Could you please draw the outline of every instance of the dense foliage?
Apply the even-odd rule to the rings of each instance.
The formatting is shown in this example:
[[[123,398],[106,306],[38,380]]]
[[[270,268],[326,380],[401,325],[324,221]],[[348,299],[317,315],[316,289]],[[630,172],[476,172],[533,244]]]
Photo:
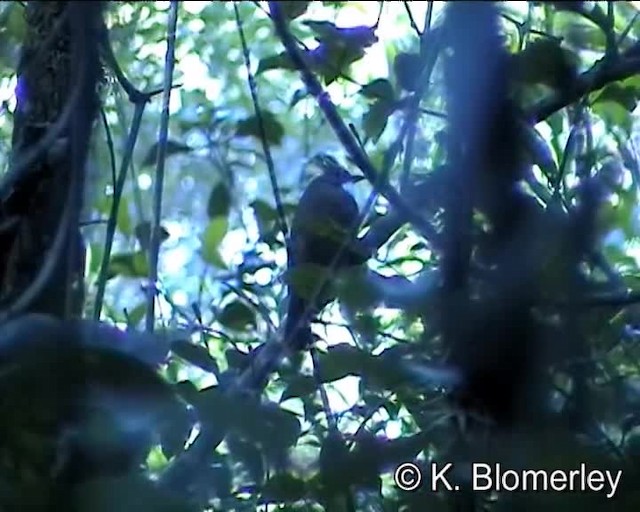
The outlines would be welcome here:
[[[87,247],[85,317],[97,314],[122,327],[144,330],[158,155],[165,155],[155,339],[170,343],[171,355],[159,371],[184,408],[153,379],[135,378],[133,398],[169,404],[149,413],[128,439],[129,409],[88,428],[85,443],[102,443],[130,447],[145,470],[105,476],[85,484],[82,497],[101,510],[252,510],[277,504],[280,510],[442,510],[452,505],[481,509],[598,507],[637,511],[640,455],[640,383],[638,351],[640,153],[636,149],[634,114],[640,95],[640,27],[635,2],[499,2],[501,42],[506,48],[509,83],[523,125],[525,171],[517,181],[543,220],[520,239],[502,280],[515,283],[535,265],[535,280],[521,279],[536,290],[536,343],[550,353],[548,403],[555,420],[537,429],[528,424],[491,439],[459,425],[459,402],[449,400],[448,389],[458,377],[442,313],[441,281],[446,279],[447,196],[452,167],[450,122],[480,114],[448,104],[454,96],[441,40],[447,9],[441,2],[278,2],[290,33],[300,44],[306,70],[318,79],[328,95],[317,102],[274,26],[267,2],[184,2],[179,5],[167,140],[159,140],[163,94],[152,95],[134,135],[136,103],[109,61],[99,90],[104,116],[96,124],[89,159],[82,231]],[[348,136],[364,150],[381,178],[353,186],[363,219],[361,234],[377,248],[366,272],[337,278],[339,300],[327,306],[313,328],[319,338],[313,353],[293,354],[275,369],[260,396],[227,393],[265,342],[277,340],[285,311],[287,251],[281,221],[289,222],[312,169],[308,162],[317,153],[332,153],[355,173],[357,168],[326,112],[338,112]],[[584,461],[600,468],[624,468],[621,494],[610,501],[596,494],[478,494],[474,497],[428,491],[428,482],[414,492],[402,492],[393,482],[393,470],[402,462],[415,461],[426,470],[430,461],[468,461],[495,458],[531,468],[574,468]],[[115,61],[137,91],[163,91],[169,2],[109,2],[104,14]],[[22,2],[0,4],[0,164],[9,165],[19,50],[25,34]],[[120,174],[125,177],[108,266],[104,266],[105,237]],[[112,360],[98,364],[101,382],[124,393],[105,368],[126,378],[139,369]],[[197,433],[204,431],[225,440],[203,459],[189,460]],[[598,185],[590,228],[581,225],[585,183]],[[392,187],[418,219],[394,216],[399,206],[386,191]],[[474,245],[474,258],[492,260],[490,243]],[[494,211],[474,217],[473,228],[483,233]],[[480,340],[470,353],[475,354],[499,349]],[[482,125],[477,131],[489,139],[500,127]],[[472,314],[462,311],[458,323],[472,323]],[[513,311],[501,305],[501,321]],[[482,336],[496,335],[489,322]],[[1,407],[22,408],[18,400]]]

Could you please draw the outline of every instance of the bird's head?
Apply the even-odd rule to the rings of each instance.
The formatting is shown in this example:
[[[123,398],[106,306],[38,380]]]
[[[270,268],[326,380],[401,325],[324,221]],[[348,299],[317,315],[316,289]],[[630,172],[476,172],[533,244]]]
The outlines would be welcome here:
[[[340,186],[350,183],[357,183],[365,178],[362,176],[354,175],[347,171],[332,155],[321,153],[316,155],[311,159],[310,163],[315,164],[322,172],[321,176],[325,179],[329,180],[333,183]]]

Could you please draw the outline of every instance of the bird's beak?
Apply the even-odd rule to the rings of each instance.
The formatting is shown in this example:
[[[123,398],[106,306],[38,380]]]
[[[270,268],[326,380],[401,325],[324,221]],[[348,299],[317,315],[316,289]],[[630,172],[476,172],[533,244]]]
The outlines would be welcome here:
[[[351,182],[353,183],[357,183],[361,181],[365,180],[365,177],[361,175],[352,175],[352,179]]]

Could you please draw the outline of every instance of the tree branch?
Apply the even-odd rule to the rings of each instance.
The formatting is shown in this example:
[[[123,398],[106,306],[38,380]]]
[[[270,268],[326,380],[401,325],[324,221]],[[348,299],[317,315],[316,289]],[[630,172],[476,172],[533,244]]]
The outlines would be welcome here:
[[[307,65],[295,41],[288,28],[286,19],[282,12],[282,8],[278,1],[269,1],[269,8],[277,33],[281,40],[290,59],[300,73],[307,90],[314,96],[327,121],[342,144],[351,159],[369,181],[378,193],[387,199],[392,206],[405,221],[409,223],[432,244],[436,245],[439,237],[435,229],[423,216],[408,205],[399,194],[375,168],[359,144],[338,113],[329,96],[323,89],[320,83]]]
[[[628,78],[640,72],[640,43],[636,43],[618,58],[613,61],[605,57],[596,62],[589,70],[578,76],[571,91],[554,94],[540,101],[530,108],[526,117],[536,123],[541,122],[557,111],[577,101],[584,96],[600,89],[612,82]]]

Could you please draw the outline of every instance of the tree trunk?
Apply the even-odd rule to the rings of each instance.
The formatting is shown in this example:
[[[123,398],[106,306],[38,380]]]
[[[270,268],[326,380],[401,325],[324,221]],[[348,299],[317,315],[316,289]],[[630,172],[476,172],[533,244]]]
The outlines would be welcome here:
[[[75,2],[54,1],[50,2],[28,2],[25,11],[27,29],[18,71],[17,104],[12,141],[11,169],[0,185],[0,310],[15,306],[21,312],[39,312],[61,317],[81,315],[83,299],[84,247],[77,222],[81,202],[72,197],[84,180],[72,174],[74,165],[79,165],[78,174],[84,173],[84,162],[74,162],[74,151],[85,155],[90,133],[81,134],[85,140],[72,140],[73,125],[81,117],[85,118],[81,123],[91,125],[95,117],[97,104],[96,85],[84,84],[91,94],[83,99],[79,77],[80,72],[93,82],[98,76],[99,62],[96,58],[88,65],[96,69],[79,69],[81,64],[73,53],[72,36],[80,30],[73,24],[92,23],[91,17],[79,17],[73,9],[66,9]],[[65,209],[74,209],[67,218],[75,221],[62,225]],[[64,238],[57,251],[52,249],[57,234]],[[96,5],[88,7],[77,6],[76,11],[96,10]],[[35,282],[40,273],[40,283]]]
[[[8,341],[7,320],[28,313],[42,313],[60,318],[81,315],[83,299],[84,247],[78,226],[84,188],[84,168],[91,131],[99,106],[97,92],[100,69],[98,31],[101,22],[102,2],[26,2],[25,13],[27,28],[18,70],[17,105],[15,113],[10,168],[0,182],[0,374],[0,510],[70,510],[74,491],[83,473],[68,446],[87,396],[86,369],[66,364],[67,360],[47,351],[62,339],[66,347],[78,341],[66,332],[43,331],[41,347],[16,361],[11,356],[11,343],[23,346],[33,341],[25,321],[23,339]]]

